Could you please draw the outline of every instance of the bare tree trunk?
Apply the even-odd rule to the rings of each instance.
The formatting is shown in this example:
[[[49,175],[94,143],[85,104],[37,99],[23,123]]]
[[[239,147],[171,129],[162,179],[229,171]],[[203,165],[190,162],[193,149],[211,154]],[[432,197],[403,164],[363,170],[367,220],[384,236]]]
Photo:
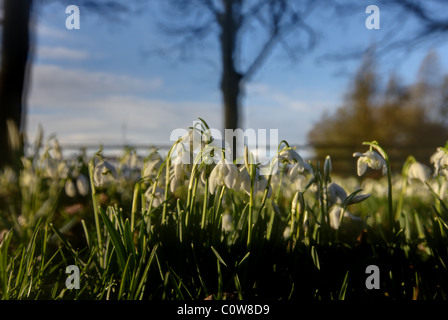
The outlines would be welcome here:
[[[221,87],[224,109],[224,123],[225,129],[234,129],[238,128],[239,122],[239,116],[240,96],[241,92],[240,88],[241,76],[236,70],[235,64],[236,38],[239,26],[237,21],[235,21],[235,17],[234,10],[239,1],[231,0],[223,0],[224,4],[224,11],[220,20],[221,29],[220,40],[221,47],[222,69]]]
[[[4,10],[3,33],[2,37],[1,58],[0,81],[0,167],[7,165],[17,166],[17,152],[23,153],[23,138],[19,137],[10,137],[19,141],[19,147],[13,146],[10,142],[9,132],[13,123],[18,132],[22,131],[24,111],[24,93],[26,90],[26,80],[29,51],[30,34],[29,27],[32,0],[3,0]],[[10,124],[8,130],[8,120]]]

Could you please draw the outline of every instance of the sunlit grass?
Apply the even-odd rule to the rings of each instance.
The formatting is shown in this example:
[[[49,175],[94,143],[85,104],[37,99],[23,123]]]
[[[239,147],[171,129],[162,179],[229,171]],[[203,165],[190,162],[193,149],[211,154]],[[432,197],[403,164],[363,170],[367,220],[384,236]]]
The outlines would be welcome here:
[[[23,167],[18,176],[7,169],[1,173],[0,298],[5,299],[235,299],[380,299],[446,299],[448,284],[447,272],[448,254],[447,248],[448,208],[446,201],[446,150],[442,148],[433,160],[437,175],[431,176],[410,156],[401,173],[391,173],[386,151],[375,142],[365,143],[370,150],[379,152],[374,157],[366,152],[358,163],[358,173],[362,175],[366,169],[383,171],[384,177],[376,179],[357,177],[341,178],[331,173],[331,154],[323,164],[306,162],[283,140],[272,162],[280,169],[271,176],[262,176],[248,149],[241,164],[221,157],[225,154],[209,140],[191,154],[187,136],[175,143],[164,159],[154,150],[141,160],[133,149],[127,149],[117,162],[107,158],[101,149],[89,160],[84,152],[70,160],[63,159],[56,139],[50,139],[47,147],[23,159]],[[366,267],[373,264],[381,269],[380,290],[370,290],[365,287]],[[65,267],[76,264],[80,271],[80,289],[67,289]],[[208,127],[204,121],[191,132],[206,134]],[[181,161],[186,156],[194,161],[187,164]]]

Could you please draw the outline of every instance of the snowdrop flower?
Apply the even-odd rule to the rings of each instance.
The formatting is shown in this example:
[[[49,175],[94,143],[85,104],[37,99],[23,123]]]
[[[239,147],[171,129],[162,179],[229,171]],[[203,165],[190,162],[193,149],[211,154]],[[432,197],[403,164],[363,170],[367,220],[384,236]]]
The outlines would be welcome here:
[[[50,178],[55,178],[57,174],[56,175],[57,169],[57,162],[55,159],[48,157],[46,157],[44,161],[44,165],[46,176]]]
[[[142,176],[145,177],[156,177],[159,169],[163,161],[162,160],[160,157],[155,157],[145,162],[143,166],[143,171]]]
[[[330,206],[336,203],[338,204],[342,204],[345,200],[347,198],[347,194],[345,190],[339,185],[335,183],[330,183],[327,188],[328,197],[328,201],[330,205]]]
[[[226,232],[229,232],[233,230],[233,219],[231,215],[232,214],[226,213],[222,215],[222,230]]]
[[[163,203],[164,199],[164,190],[158,187],[157,186],[155,190],[153,195],[153,186],[150,186],[146,191],[145,193],[145,197],[149,206],[152,200],[152,205],[153,207],[157,207],[159,206]]]
[[[336,205],[330,210],[329,214],[330,222],[330,227],[335,230],[338,230],[340,226],[340,220],[343,209],[343,208],[338,205]],[[353,220],[361,220],[361,218],[353,215],[345,209],[344,214],[344,218],[349,218]]]
[[[52,158],[56,159],[57,160],[62,160],[63,156],[62,155],[62,150],[59,143],[57,139],[54,139],[52,149],[51,147]]]
[[[239,170],[239,187],[238,185],[239,190],[245,191],[248,195],[250,195],[251,183],[251,178],[247,170],[246,166],[242,166]]]
[[[441,173],[447,176],[448,176],[448,152],[446,149],[442,148],[439,147],[435,153],[431,156],[430,161],[430,162],[434,164],[435,171],[434,173],[434,177],[441,174]]]
[[[189,181],[189,179],[181,178],[182,179],[177,179],[175,175],[172,175],[170,181],[170,191],[173,193],[175,193],[178,188],[182,186],[187,186]]]
[[[194,161],[192,161],[194,157],[193,153],[188,150],[186,146],[181,143],[177,143],[177,144],[171,155],[171,163],[174,164],[189,164],[193,162]]]
[[[448,182],[446,179],[442,179],[444,180],[440,182],[436,180],[431,181],[430,184],[431,186],[439,197],[443,200],[446,199],[447,195],[448,186]]]
[[[68,196],[72,198],[76,196],[77,193],[75,185],[72,179],[68,179],[66,182],[65,187],[65,191],[67,195]]]
[[[427,167],[422,164],[417,162],[413,162],[409,167],[408,172],[408,176],[409,180],[419,180],[424,183],[429,177],[429,171]]]
[[[190,165],[181,163],[179,163],[174,165],[174,177],[179,180],[182,181],[190,179],[190,175],[191,171]]]
[[[89,182],[85,175],[81,174],[80,174],[77,179],[76,182],[76,186],[80,195],[83,196],[84,196],[88,195],[89,191]]]
[[[238,184],[239,180],[239,171],[237,167],[232,163],[222,158],[216,165],[212,171],[209,178],[209,190],[211,194],[214,194],[215,190],[217,186],[226,186],[230,189],[232,189]]]
[[[293,164],[288,173],[289,176],[293,179],[297,177],[299,175],[304,175],[308,172],[311,172],[311,168],[310,165],[302,161],[303,162],[298,162]]]
[[[59,161],[59,160],[48,157],[46,157],[44,161],[44,165],[46,176],[53,179],[59,178],[66,179],[68,175],[69,169],[67,165],[64,161]]]
[[[246,166],[242,166],[239,170],[239,186],[237,186],[237,189],[245,191],[248,195],[250,195],[251,187],[251,178],[247,170]],[[266,190],[268,181],[267,180],[264,176],[260,174],[258,167],[256,167],[254,183],[254,193],[260,192],[264,192]],[[271,196],[272,190],[271,186],[269,186],[268,195],[267,194],[268,199]]]
[[[291,236],[291,230],[290,226],[287,226],[284,230],[283,234],[283,238],[286,240],[288,240]]]
[[[94,175],[94,182],[95,186],[103,186],[106,182],[112,178],[115,179],[118,177],[117,172],[113,165],[106,161],[101,161],[101,162],[97,164],[94,170],[93,177]]]
[[[307,174],[312,172],[311,168],[308,163],[302,162],[297,162],[292,165],[289,169],[287,175],[290,179],[293,185],[294,189],[301,191],[303,191],[305,186],[306,186],[309,181],[307,178]]]
[[[170,190],[174,193],[177,188],[182,185],[188,180],[190,179],[191,169],[189,154],[181,147],[178,151],[178,156],[173,159],[173,173],[170,179]]]
[[[22,214],[18,216],[17,220],[19,225],[22,226],[26,226],[27,224],[27,218]]]
[[[190,151],[201,149],[205,146],[204,145],[210,141],[209,139],[210,137],[206,133],[202,133],[199,129],[194,128],[187,133],[182,137],[180,141],[183,145],[183,147],[188,146]]]
[[[303,160],[301,156],[294,150],[290,148],[284,148],[278,153],[277,157],[280,162],[293,164],[297,164],[297,168],[300,172],[304,172],[306,170],[310,172],[311,172],[311,166]]]
[[[331,206],[335,204],[340,205],[344,204],[344,201],[346,206],[364,201],[365,200],[371,196],[371,194],[361,194],[363,195],[356,194],[352,197],[348,196],[346,192],[342,187],[335,183],[330,183],[327,188],[328,198],[329,205]],[[350,197],[351,198],[347,201],[345,200]]]
[[[353,154],[353,157],[359,157],[357,164],[357,172],[358,176],[362,176],[366,171],[369,166],[372,169],[377,170],[382,169],[382,173],[384,176],[387,172],[387,165],[384,159],[379,153],[375,151],[370,150],[364,153],[357,152]]]

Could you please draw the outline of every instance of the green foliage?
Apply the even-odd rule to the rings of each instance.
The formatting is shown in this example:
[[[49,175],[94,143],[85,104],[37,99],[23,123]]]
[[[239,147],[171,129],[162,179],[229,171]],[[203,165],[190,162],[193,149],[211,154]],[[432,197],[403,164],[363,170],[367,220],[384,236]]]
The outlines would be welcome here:
[[[50,188],[55,188],[50,207],[41,200],[26,205],[29,217],[41,213],[32,225],[1,224],[0,265],[0,299],[178,299],[193,300],[209,298],[218,299],[360,299],[407,300],[414,299],[447,299],[448,229],[447,178],[443,174],[416,182],[411,165],[417,161],[412,157],[404,164],[401,175],[394,175],[390,168],[387,150],[374,141],[364,143],[365,147],[376,150],[386,164],[386,179],[342,179],[333,174],[332,160],[328,156],[322,169],[318,163],[305,163],[295,151],[282,142],[273,161],[278,161],[280,170],[264,180],[257,175],[257,164],[252,162],[247,149],[245,163],[237,170],[246,168],[249,180],[243,183],[244,174],[227,177],[227,184],[215,182],[217,187],[212,194],[209,187],[219,164],[206,162],[196,154],[196,162],[176,168],[177,147],[187,142],[180,138],[164,160],[154,152],[144,159],[132,161],[133,166],[125,166],[131,154],[128,149],[119,161],[105,165],[101,150],[89,161],[68,163],[69,172],[81,169],[91,178],[89,195],[68,199],[63,189],[68,176],[63,173],[52,177],[59,190],[50,183],[42,185],[42,192],[48,196]],[[365,287],[366,267],[373,264],[381,269],[381,290],[369,290]],[[65,267],[76,264],[80,271],[80,289],[67,289]],[[21,199],[30,189],[30,185],[24,184],[8,195],[15,200]],[[74,200],[89,208],[70,215],[65,212]],[[39,166],[40,154],[32,157],[34,175],[38,178],[43,170]],[[440,172],[446,169],[441,160],[447,153],[440,148],[438,162]],[[9,224],[7,207],[1,207],[2,220]],[[203,134],[208,130],[203,120],[202,125],[191,129]],[[211,146],[206,144],[202,150],[203,154]],[[24,169],[21,174],[28,174],[30,169]],[[299,165],[302,171],[293,171]]]

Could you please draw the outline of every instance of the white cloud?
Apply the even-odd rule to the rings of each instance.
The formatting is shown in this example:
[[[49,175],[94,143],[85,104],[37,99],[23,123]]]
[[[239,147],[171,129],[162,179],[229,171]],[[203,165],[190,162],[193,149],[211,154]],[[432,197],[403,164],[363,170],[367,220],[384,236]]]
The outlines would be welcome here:
[[[65,39],[69,37],[70,36],[66,29],[59,29],[51,27],[40,22],[38,22],[35,27],[35,31],[38,37],[47,37],[62,40],[60,39]]]
[[[75,49],[59,46],[54,47],[46,46],[37,46],[37,57],[41,59],[64,60],[76,60],[74,61],[84,60],[89,57],[89,53],[84,50]]]
[[[57,107],[67,106],[73,103],[80,107],[85,106],[89,107],[90,100],[100,97],[109,96],[111,93],[127,95],[147,93],[159,90],[163,87],[163,80],[159,78],[149,79],[145,79],[137,78],[126,75],[119,75],[111,73],[90,71],[79,69],[71,69],[53,65],[38,64],[33,66],[32,74],[30,100],[31,104],[39,106],[41,110],[51,109]]]
[[[62,143],[87,144],[122,144],[126,143],[145,144],[164,144],[169,143],[171,131],[177,128],[188,128],[198,116],[204,117],[212,125],[219,123],[216,111],[220,107],[211,103],[183,102],[173,102],[154,100],[135,97],[117,96],[111,96],[104,99],[91,101],[90,109],[76,107],[76,102],[72,102],[70,107],[62,107],[50,113],[30,112],[28,119],[28,131],[31,138],[36,131],[38,124],[42,125],[47,134],[55,133]]]
[[[211,103],[191,101],[167,101],[160,99],[152,98],[150,94],[162,89],[163,85],[162,79],[142,79],[125,75],[65,68],[53,65],[35,65],[32,74],[32,88],[29,100],[29,111],[27,128],[29,141],[33,141],[38,125],[42,124],[46,135],[54,133],[62,143],[66,143],[83,145],[136,143],[137,144],[152,144],[169,143],[170,132],[177,128],[187,128],[199,117],[205,118],[212,127],[220,126],[220,103]]]

